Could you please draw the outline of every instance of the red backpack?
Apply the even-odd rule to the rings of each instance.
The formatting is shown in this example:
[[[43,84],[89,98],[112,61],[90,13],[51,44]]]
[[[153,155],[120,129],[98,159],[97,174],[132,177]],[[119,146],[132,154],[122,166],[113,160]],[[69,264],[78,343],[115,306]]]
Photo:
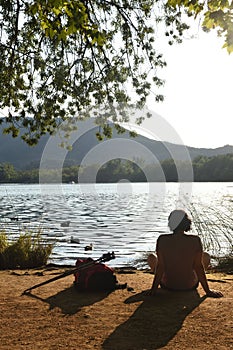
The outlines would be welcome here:
[[[112,291],[116,289],[117,284],[117,280],[115,275],[113,269],[104,264],[99,262],[95,262],[91,257],[86,259],[77,259],[76,263],[76,267],[81,269],[74,273],[75,279],[74,283],[76,288],[80,291]]]

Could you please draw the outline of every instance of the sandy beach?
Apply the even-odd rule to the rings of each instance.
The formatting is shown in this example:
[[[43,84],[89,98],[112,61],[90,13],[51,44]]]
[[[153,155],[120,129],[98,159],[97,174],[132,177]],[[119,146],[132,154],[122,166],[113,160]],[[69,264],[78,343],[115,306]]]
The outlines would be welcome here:
[[[156,296],[152,297],[146,295],[145,291],[150,288],[154,276],[148,271],[138,271],[130,269],[117,270],[116,273],[119,283],[127,283],[129,289],[117,290],[111,293],[78,293],[73,286],[73,276],[71,275],[33,290],[30,295],[21,295],[24,290],[36,284],[47,280],[65,271],[57,268],[30,270],[0,271],[0,313],[1,317],[0,336],[0,349],[9,350],[13,349],[32,350],[62,349],[77,350],[144,350],[165,349],[176,350],[190,349],[221,350],[233,349],[233,275],[218,273],[208,273],[207,277],[211,288],[224,292],[224,297],[219,299],[206,298],[201,286],[196,292],[171,292],[160,290]]]

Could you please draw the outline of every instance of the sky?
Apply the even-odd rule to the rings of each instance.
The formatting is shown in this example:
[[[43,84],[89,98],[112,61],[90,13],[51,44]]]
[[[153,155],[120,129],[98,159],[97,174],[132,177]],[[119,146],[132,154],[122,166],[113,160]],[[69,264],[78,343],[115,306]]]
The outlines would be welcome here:
[[[165,101],[161,103],[155,103],[153,93],[150,96],[147,104],[149,109],[157,113],[169,123],[175,130],[180,137],[184,144],[188,146],[214,148],[223,146],[227,144],[233,145],[233,91],[232,87],[233,81],[233,52],[230,56],[226,50],[222,48],[223,42],[223,38],[218,38],[215,32],[205,33],[201,31],[193,38],[184,39],[183,43],[171,46],[167,45],[162,48],[168,66],[162,69],[160,74],[166,81],[164,88],[160,91],[165,95]]]

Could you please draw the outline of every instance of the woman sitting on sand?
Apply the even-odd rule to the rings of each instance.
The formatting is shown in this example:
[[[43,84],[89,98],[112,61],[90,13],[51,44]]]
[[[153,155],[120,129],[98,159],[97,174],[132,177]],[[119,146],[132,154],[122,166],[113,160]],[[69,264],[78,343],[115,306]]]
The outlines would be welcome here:
[[[179,291],[195,290],[200,282],[207,296],[216,298],[224,296],[221,292],[210,290],[208,284],[206,277],[205,272],[210,262],[210,258],[209,254],[203,252],[201,241],[198,236],[184,233],[191,229],[191,220],[183,210],[175,210],[169,215],[168,222],[168,226],[174,232],[171,234],[160,235],[157,241],[156,250],[156,254],[150,254],[148,257],[148,263],[152,270],[155,274],[151,290],[150,291],[150,295],[154,295],[158,289],[159,284],[163,288],[170,290]]]

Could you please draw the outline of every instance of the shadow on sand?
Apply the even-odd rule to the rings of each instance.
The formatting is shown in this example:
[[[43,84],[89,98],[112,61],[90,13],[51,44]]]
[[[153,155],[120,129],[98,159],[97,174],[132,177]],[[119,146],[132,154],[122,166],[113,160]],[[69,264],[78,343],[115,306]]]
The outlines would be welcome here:
[[[111,292],[86,293],[88,292],[82,293],[77,291],[74,286],[71,286],[66,289],[61,291],[54,295],[47,298],[42,298],[32,293],[27,293],[27,295],[35,299],[48,303],[50,307],[49,309],[51,310],[58,307],[64,315],[73,315],[81,310],[85,306],[91,305],[107,297]]]
[[[180,330],[185,319],[205,298],[205,296],[201,298],[197,291],[185,292],[177,292],[161,291],[155,297],[147,296],[145,291],[125,300],[126,304],[142,301],[142,302],[131,317],[124,323],[117,327],[113,333],[107,338],[103,344],[103,350],[153,350],[158,349],[166,345],[176,334]]]

